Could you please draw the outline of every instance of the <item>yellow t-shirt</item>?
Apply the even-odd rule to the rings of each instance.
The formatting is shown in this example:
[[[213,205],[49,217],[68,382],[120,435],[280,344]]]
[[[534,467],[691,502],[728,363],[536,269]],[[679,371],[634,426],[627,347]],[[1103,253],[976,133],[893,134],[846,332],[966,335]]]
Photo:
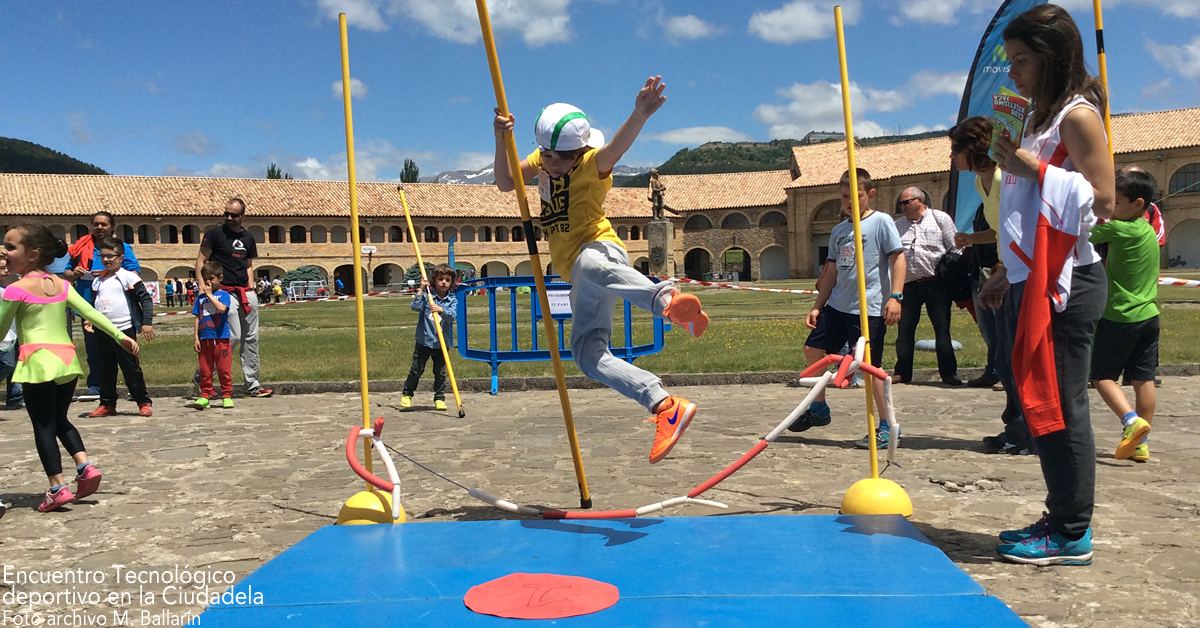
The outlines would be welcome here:
[[[978,193],[982,199],[984,216],[989,226],[998,233],[1000,232],[999,217],[1000,189],[1003,175],[1002,170],[998,167],[994,169],[993,178],[989,194],[984,192],[982,182],[978,174],[975,179],[975,186]]]
[[[538,170],[538,184],[541,203],[540,223],[548,239],[553,270],[569,282],[572,267],[583,245],[597,241],[609,241],[624,246],[603,211],[603,205],[607,192],[612,185],[611,173],[600,174],[596,163],[597,149],[589,150],[568,173],[557,179],[551,178],[543,168],[539,149],[527,156],[527,163]]]

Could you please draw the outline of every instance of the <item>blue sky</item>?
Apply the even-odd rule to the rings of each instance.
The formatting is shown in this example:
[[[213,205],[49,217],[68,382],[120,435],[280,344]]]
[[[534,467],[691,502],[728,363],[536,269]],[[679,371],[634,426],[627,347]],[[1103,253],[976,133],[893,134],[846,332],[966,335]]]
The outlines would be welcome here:
[[[43,144],[121,175],[263,176],[272,161],[297,178],[345,179],[346,166],[336,14],[348,13],[352,77],[357,81],[354,109],[357,172],[361,180],[395,180],[405,158],[415,159],[424,176],[451,169],[482,167],[492,160],[491,110],[495,103],[472,0],[259,0],[196,2],[10,2],[0,6],[0,134]],[[517,117],[517,140],[523,155],[533,148],[532,120],[543,106],[559,100],[576,104],[608,135],[626,119],[638,88],[651,73],[664,76],[668,100],[621,163],[640,166],[659,164],[680,149],[712,140],[766,140],[842,128],[831,2],[814,1],[493,0],[491,10],[510,105]],[[977,43],[1000,0],[846,0],[847,36],[857,132],[862,135],[929,130],[951,124]],[[1114,113],[1195,106],[1200,97],[1200,0],[1107,0],[1104,19]],[[1070,7],[1094,60],[1091,0],[1069,0]]]

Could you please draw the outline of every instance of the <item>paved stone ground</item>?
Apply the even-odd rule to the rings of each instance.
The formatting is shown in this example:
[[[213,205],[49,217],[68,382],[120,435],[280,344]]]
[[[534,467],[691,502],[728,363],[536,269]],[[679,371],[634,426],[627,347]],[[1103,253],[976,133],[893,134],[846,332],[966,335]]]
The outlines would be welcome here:
[[[235,410],[190,411],[177,399],[159,399],[152,420],[127,414],[102,420],[76,419],[91,453],[105,473],[105,484],[95,497],[45,516],[33,510],[45,486],[24,413],[0,413],[0,498],[14,506],[0,523],[0,563],[18,569],[103,569],[109,578],[104,585],[77,585],[78,591],[132,591],[133,604],[51,605],[40,608],[46,616],[71,611],[110,615],[114,609],[132,609],[131,622],[138,626],[140,610],[200,611],[196,604],[138,603],[138,586],[112,583],[113,563],[148,571],[190,566],[234,571],[239,579],[319,527],[333,523],[340,504],[360,486],[343,459],[344,436],[360,414],[356,394],[321,394],[238,400]],[[896,404],[906,437],[898,455],[903,468],[892,468],[884,475],[903,484],[915,504],[914,524],[991,593],[998,596],[1035,627],[1200,625],[1200,535],[1195,524],[1200,508],[1197,379],[1169,377],[1161,390],[1149,464],[1112,460],[1119,423],[1092,392],[1098,449],[1095,563],[1089,567],[1032,568],[999,562],[994,553],[998,530],[1030,523],[1041,514],[1044,488],[1036,458],[989,455],[980,452],[979,438],[998,432],[1002,393],[921,385],[897,387]],[[679,388],[674,391],[698,402],[702,411],[682,442],[665,462],[651,467],[646,460],[653,429],[637,406],[604,389],[571,391],[589,482],[597,509],[636,507],[683,493],[746,451],[799,401],[803,390],[775,384]],[[535,391],[500,395],[468,394],[466,420],[435,411],[423,392],[418,409],[401,414],[396,393],[373,395],[373,414],[389,417],[385,441],[462,483],[520,503],[569,508],[579,504],[556,393]],[[866,453],[850,445],[865,433],[861,391],[835,391],[831,396],[836,421],[798,437],[789,434],[707,496],[726,502],[736,514],[835,514],[844,490],[867,473]],[[408,516],[419,521],[503,518],[509,515],[474,501],[453,486],[399,459]],[[704,508],[674,508],[668,515],[709,515]],[[879,578],[887,578],[888,565],[880,564]],[[0,585],[0,595],[12,592],[13,585]]]

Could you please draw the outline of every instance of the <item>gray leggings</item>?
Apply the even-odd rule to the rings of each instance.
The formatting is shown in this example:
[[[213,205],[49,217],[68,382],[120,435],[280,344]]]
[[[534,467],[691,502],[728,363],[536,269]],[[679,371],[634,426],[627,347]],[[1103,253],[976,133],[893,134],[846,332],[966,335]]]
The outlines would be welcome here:
[[[674,290],[671,282],[654,283],[630,266],[627,252],[615,243],[600,241],[584,244],[572,268],[570,300],[572,315],[571,349],[574,361],[582,373],[590,379],[602,383],[651,410],[668,395],[657,376],[613,356],[609,349],[609,342],[612,334],[614,309],[620,298],[661,318],[666,296]]]

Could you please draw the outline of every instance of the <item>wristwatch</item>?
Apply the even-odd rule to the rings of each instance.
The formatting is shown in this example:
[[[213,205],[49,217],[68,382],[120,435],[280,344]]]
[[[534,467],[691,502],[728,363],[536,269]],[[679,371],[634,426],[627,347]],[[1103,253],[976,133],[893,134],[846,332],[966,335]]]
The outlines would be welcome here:
[[[898,302],[902,302],[905,296],[901,293],[891,293],[890,296],[891,298],[895,298]]]

